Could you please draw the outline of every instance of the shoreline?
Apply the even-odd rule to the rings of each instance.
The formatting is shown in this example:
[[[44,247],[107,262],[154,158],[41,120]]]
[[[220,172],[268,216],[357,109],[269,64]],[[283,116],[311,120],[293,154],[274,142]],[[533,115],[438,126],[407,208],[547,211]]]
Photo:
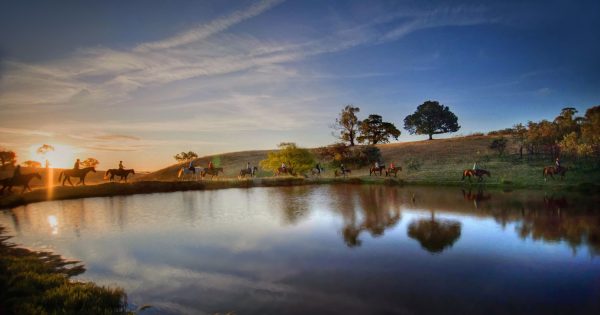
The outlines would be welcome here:
[[[401,179],[361,177],[339,178],[314,178],[282,177],[280,178],[259,178],[242,180],[232,179],[209,181],[140,181],[128,183],[105,183],[93,185],[71,187],[67,186],[54,186],[50,189],[42,188],[23,194],[14,193],[11,195],[0,197],[0,210],[4,210],[33,203],[48,201],[117,196],[198,190],[209,190],[235,188],[274,187],[341,184],[368,185],[408,186],[425,186],[482,188],[494,190],[523,190],[527,189],[536,190],[550,189],[556,191],[579,192],[590,192],[595,193],[600,192],[600,185],[592,183],[582,183],[578,185],[522,185],[509,182],[505,183],[449,182],[445,183],[413,182],[407,182]]]

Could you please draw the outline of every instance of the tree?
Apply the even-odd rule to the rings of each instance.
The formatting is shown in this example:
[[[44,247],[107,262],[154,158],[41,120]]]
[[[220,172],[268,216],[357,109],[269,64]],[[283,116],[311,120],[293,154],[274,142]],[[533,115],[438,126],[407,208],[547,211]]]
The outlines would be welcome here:
[[[458,119],[456,115],[450,111],[448,106],[444,106],[435,101],[427,101],[418,106],[416,111],[411,115],[406,116],[404,120],[404,128],[410,132],[410,134],[424,134],[429,135],[429,140],[433,140],[432,135],[458,131],[461,128],[458,124]]]
[[[52,145],[46,144],[41,145],[36,151],[36,153],[43,156],[45,160],[46,169],[47,167],[48,169],[50,162],[49,164],[49,160],[46,157],[47,153],[51,151],[54,151],[55,149]]]
[[[519,143],[519,153],[521,160],[523,157],[523,148],[525,144],[526,135],[527,129],[523,124],[519,123],[515,125],[514,124],[512,135],[515,140]]]
[[[401,133],[392,123],[382,121],[382,116],[373,114],[366,119],[361,122],[359,126],[359,130],[361,135],[357,137],[358,142],[362,143],[365,142],[374,145],[378,143],[388,143],[390,136],[397,140]]]
[[[1,150],[0,153],[0,168],[4,169],[8,166],[13,165],[16,163],[16,154],[14,151],[6,150]]]
[[[573,132],[580,133],[580,125],[583,119],[583,118],[579,117],[575,117],[575,115],[578,111],[572,107],[567,107],[562,109],[560,115],[555,118],[554,122],[557,126],[559,134],[559,139]]]
[[[278,145],[281,150],[269,152],[267,158],[259,163],[261,167],[275,172],[280,167],[282,163],[285,163],[287,167],[293,169],[294,172],[301,174],[308,171],[314,167],[315,161],[309,150],[297,147],[295,143],[282,143]]]
[[[581,134],[583,142],[587,145],[591,147],[594,152],[598,155],[600,155],[600,105],[587,109],[581,128]]]
[[[84,167],[96,167],[96,166],[101,163],[96,159],[90,157],[81,162],[81,165]]]
[[[359,107],[354,107],[351,105],[347,105],[341,112],[339,116],[331,127],[335,130],[333,134],[344,142],[348,142],[350,146],[354,146],[355,142],[358,132],[358,128],[360,123],[356,114],[360,111]]]
[[[41,163],[36,161],[30,160],[28,160],[21,163],[24,167],[38,168],[41,167]]]
[[[198,154],[192,151],[187,151],[189,152],[182,152],[178,154],[177,154],[173,157],[179,162],[184,162],[198,158]]]
[[[507,140],[503,137],[496,139],[494,139],[490,145],[490,149],[496,150],[501,157],[504,153],[506,149],[507,144]]]

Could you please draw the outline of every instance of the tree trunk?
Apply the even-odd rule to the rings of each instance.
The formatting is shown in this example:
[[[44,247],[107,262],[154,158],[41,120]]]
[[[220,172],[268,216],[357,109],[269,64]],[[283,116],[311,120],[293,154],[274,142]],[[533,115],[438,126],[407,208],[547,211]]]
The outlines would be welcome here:
[[[429,134],[429,140],[433,140],[432,135],[433,134]]]

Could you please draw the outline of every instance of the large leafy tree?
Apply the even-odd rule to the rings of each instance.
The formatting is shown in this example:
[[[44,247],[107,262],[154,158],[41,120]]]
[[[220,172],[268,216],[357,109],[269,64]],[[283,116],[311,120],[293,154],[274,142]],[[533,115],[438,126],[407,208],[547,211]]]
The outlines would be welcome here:
[[[41,167],[41,163],[36,161],[30,160],[28,160],[21,163],[23,166],[33,168],[37,168]]]
[[[81,165],[84,167],[95,167],[100,163],[97,159],[90,157],[81,162]]]
[[[187,151],[189,152],[183,152],[179,153],[174,156],[174,159],[179,162],[185,162],[194,159],[198,158],[198,154],[192,151]]]
[[[362,143],[366,142],[373,145],[380,143],[388,143],[390,136],[397,140],[401,133],[395,126],[395,125],[389,122],[385,122],[382,120],[382,116],[378,115],[372,114],[367,119],[363,120],[359,126],[360,136],[357,137],[358,142]]]
[[[359,107],[355,107],[351,105],[347,105],[341,112],[332,127],[335,131],[332,133],[341,140],[345,142],[348,142],[350,146],[354,146],[356,138],[358,134],[358,129],[360,122],[356,114],[360,111]]]
[[[0,150],[0,168],[4,168],[10,165],[14,165],[16,163],[16,159],[17,157],[15,152],[14,151],[6,150]]]
[[[301,174],[310,170],[315,164],[315,160],[309,150],[303,148],[297,147],[295,143],[282,143],[278,145],[281,150],[269,152],[267,158],[261,161],[260,166],[264,169],[275,171],[280,167],[282,163],[285,163],[288,167],[293,169],[295,173]]]
[[[440,104],[436,101],[427,101],[418,106],[416,111],[411,115],[406,116],[404,120],[404,128],[412,134],[425,134],[429,136],[429,140],[432,140],[434,134],[441,134],[451,132],[455,132],[459,130],[458,119],[456,115],[450,111],[449,107]]]

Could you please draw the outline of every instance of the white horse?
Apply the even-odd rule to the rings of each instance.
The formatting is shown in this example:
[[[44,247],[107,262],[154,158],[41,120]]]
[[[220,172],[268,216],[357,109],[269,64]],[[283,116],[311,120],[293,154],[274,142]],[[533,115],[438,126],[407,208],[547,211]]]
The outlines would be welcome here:
[[[204,168],[200,167],[194,167],[195,172],[191,170],[187,167],[181,167],[179,171],[178,172],[177,176],[179,180],[185,180],[187,174],[188,175],[189,175],[190,180],[197,180]]]

